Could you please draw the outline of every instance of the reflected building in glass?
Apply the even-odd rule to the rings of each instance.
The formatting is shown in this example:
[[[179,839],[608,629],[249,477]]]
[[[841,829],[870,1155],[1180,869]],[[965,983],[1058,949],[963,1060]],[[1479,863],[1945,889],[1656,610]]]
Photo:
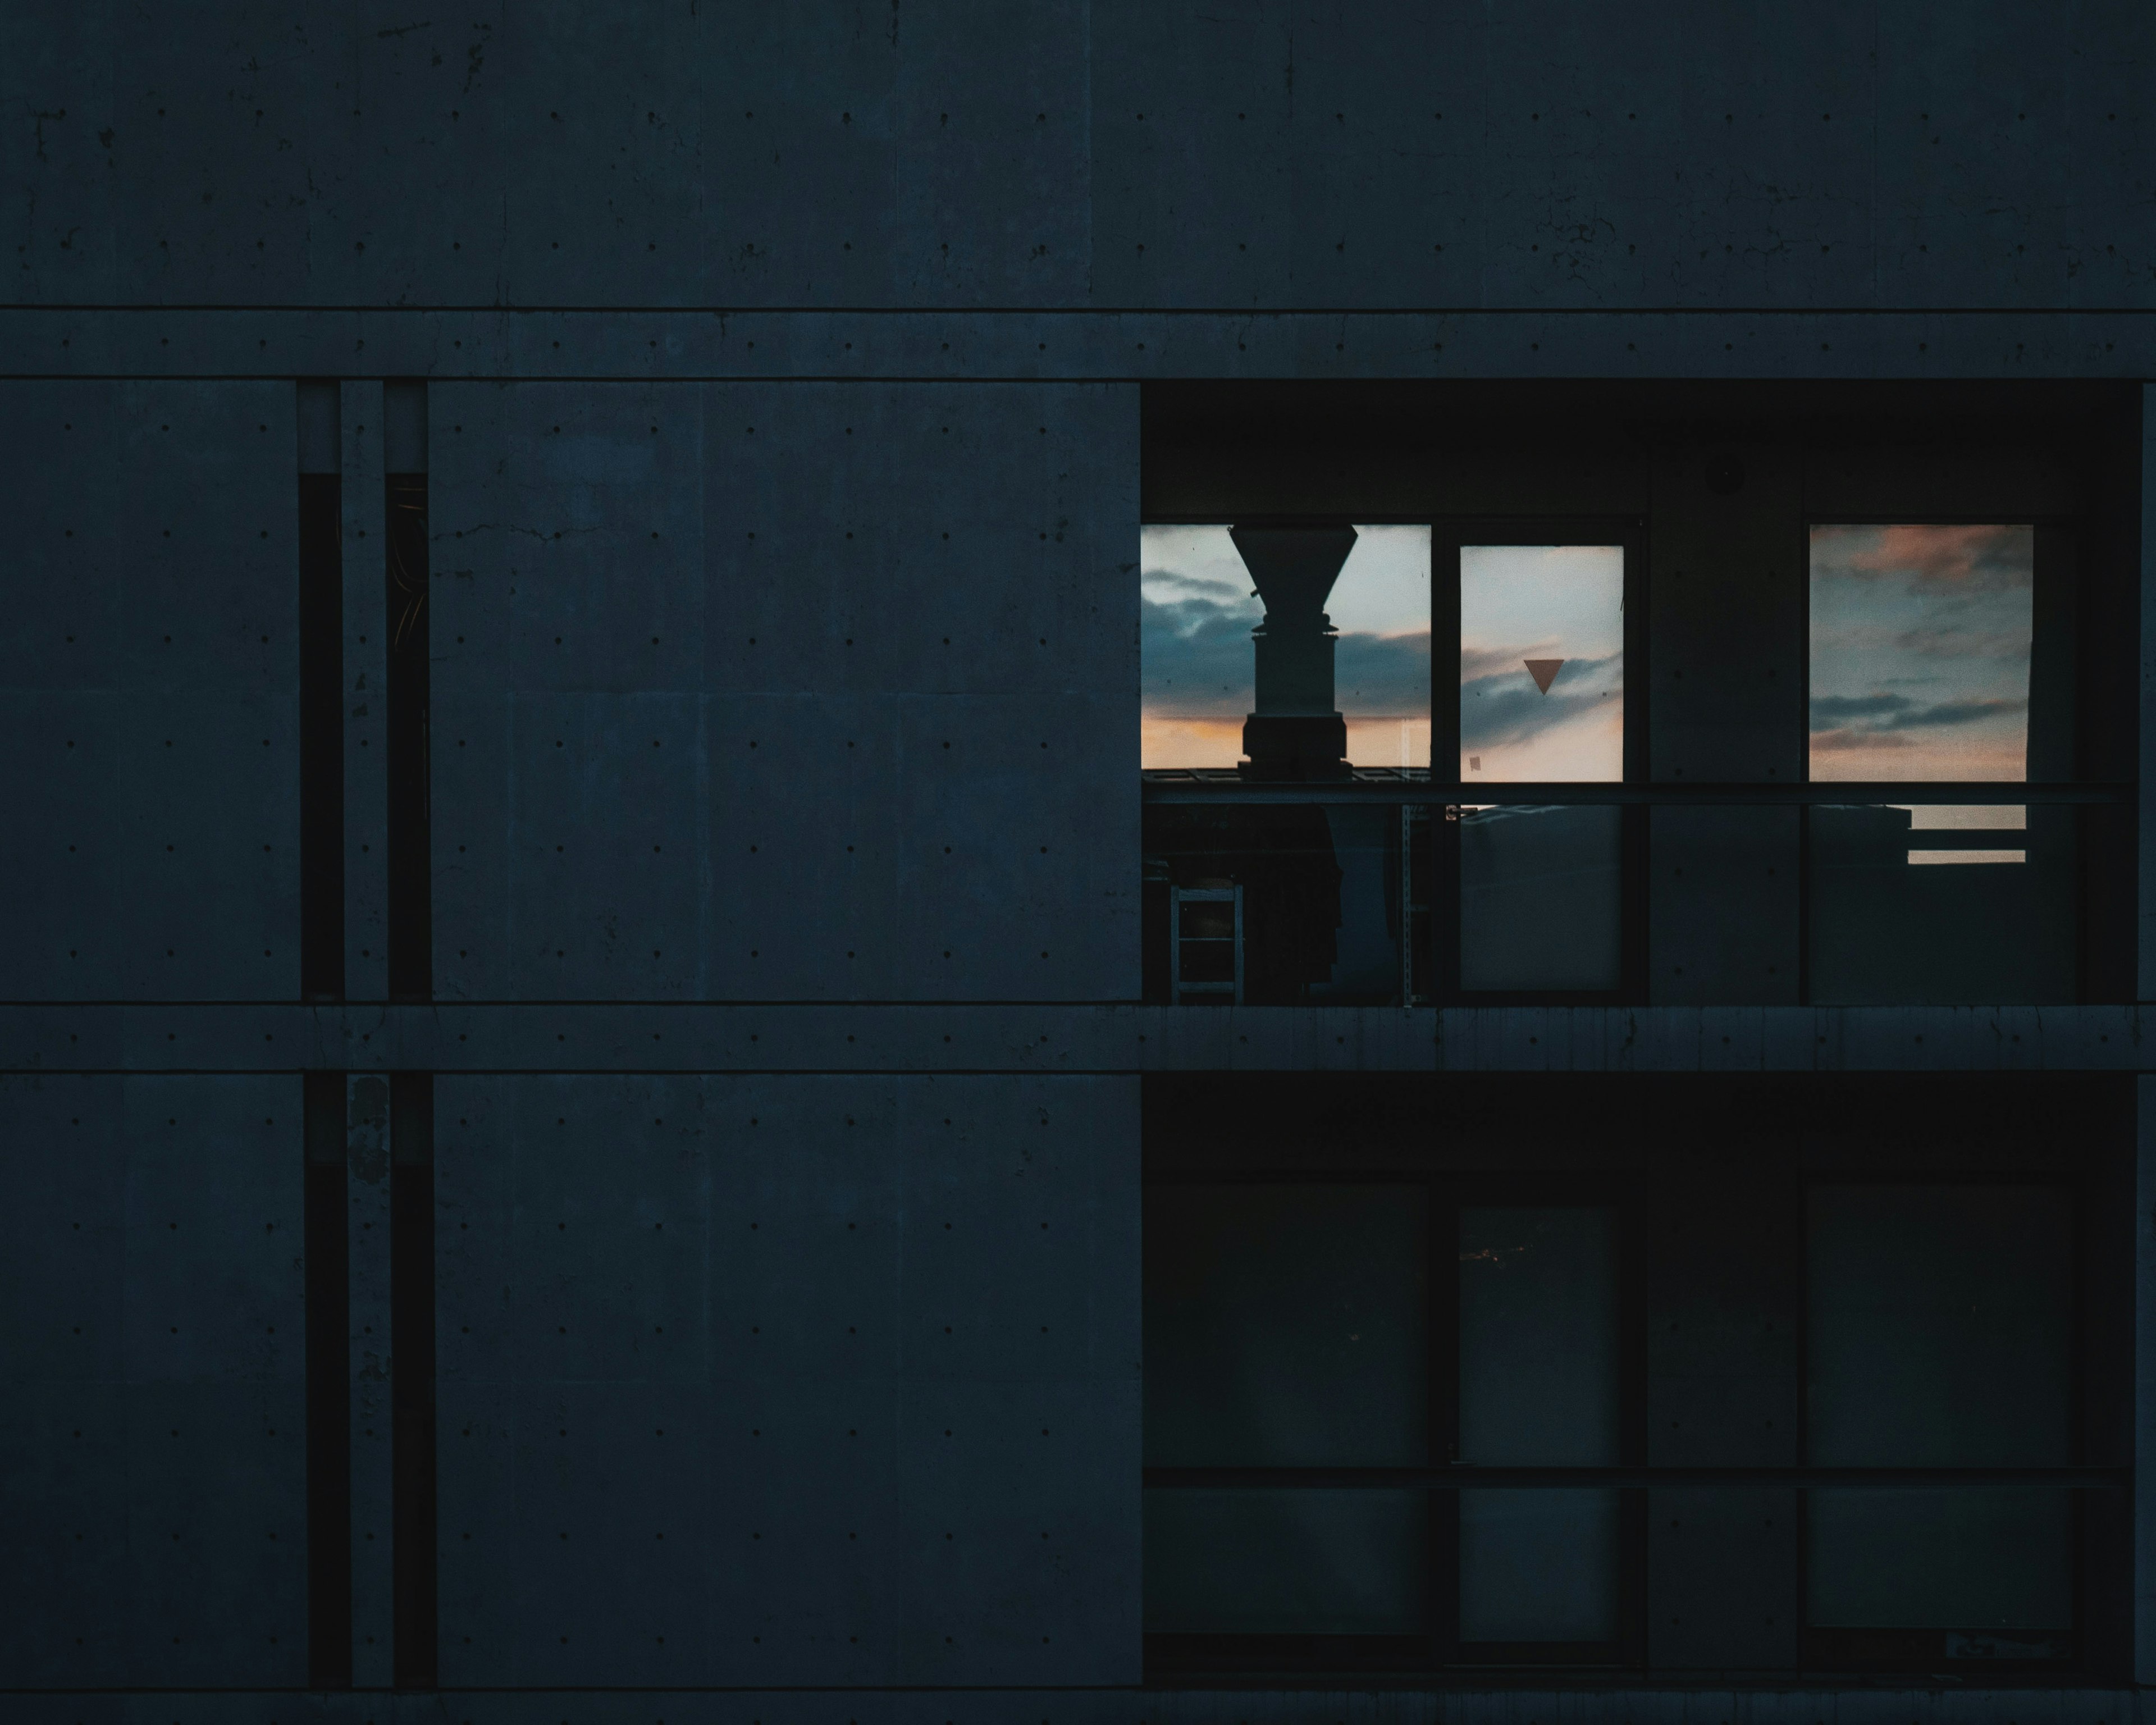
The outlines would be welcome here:
[[[1147,527],[1143,543],[1144,762],[1157,778],[1178,772],[1286,790],[1352,782],[1373,753],[1391,778],[1427,780],[1430,728],[1429,531],[1422,526],[1276,526]],[[1147,808],[1146,833],[1148,993],[1164,999],[1260,1004],[1376,1004],[1399,998],[1413,945],[1425,935],[1427,819],[1420,811],[1282,799],[1262,803]],[[1202,924],[1225,928],[1232,916],[1236,951],[1194,947],[1186,930]],[[1217,986],[1232,967],[1233,987]]]

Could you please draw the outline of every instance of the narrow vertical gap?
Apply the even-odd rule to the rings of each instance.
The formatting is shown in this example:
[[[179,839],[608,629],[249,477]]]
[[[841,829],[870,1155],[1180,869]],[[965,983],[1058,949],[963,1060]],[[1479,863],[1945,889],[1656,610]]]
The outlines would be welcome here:
[[[1426,1276],[1428,1466],[1445,1468],[1459,1462],[1459,1267],[1460,1202],[1456,1183],[1440,1177],[1428,1183]],[[1460,1497],[1456,1490],[1429,1492],[1429,1601],[1431,1663],[1442,1667],[1458,1662],[1460,1595]]]
[[[1814,1271],[1810,1178],[1800,1175],[1796,1183],[1797,1266],[1793,1346],[1796,1365],[1794,1409],[1796,1463],[1799,1468],[1809,1468],[1814,1462],[1810,1435],[1811,1370],[1811,1291]],[[1794,1493],[1796,1569],[1794,1589],[1798,1666],[1800,1672],[1815,1666],[1810,1616],[1810,1578],[1811,1568],[1811,1491],[1801,1488]]]
[[[1647,1277],[1650,1183],[1636,1175],[1626,1180],[1615,1206],[1618,1246],[1619,1459],[1623,1465],[1640,1468],[1648,1465],[1649,1356],[1647,1344]],[[1645,1490],[1629,1490],[1620,1494],[1618,1633],[1620,1663],[1640,1670],[1646,1666],[1648,1641],[1649,1496]]]
[[[1812,1000],[1812,944],[1814,881],[1812,833],[1814,807],[1806,803],[1797,810],[1798,846],[1797,860],[1798,897],[1797,1000],[1799,1004],[1810,1004]]]
[[[430,743],[430,623],[425,389],[424,384],[393,382],[384,387],[388,751],[388,988],[392,1000],[426,1001],[432,997]]]
[[[393,1575],[393,1682],[398,1689],[433,1689],[438,1682],[437,1541],[434,1158],[434,1079],[431,1074],[405,1073],[391,1078],[391,1268]]]
[[[314,1690],[350,1688],[352,1679],[352,1611],[349,1356],[349,1259],[346,1231],[346,1170],[343,1073],[316,1072],[304,1079],[305,1376],[306,1414],[308,1684]]]
[[[339,470],[338,391],[336,384],[303,382],[299,386],[300,470],[298,476],[300,778],[300,993],[308,1001],[341,1001],[344,993],[344,793],[342,701],[341,482]]]

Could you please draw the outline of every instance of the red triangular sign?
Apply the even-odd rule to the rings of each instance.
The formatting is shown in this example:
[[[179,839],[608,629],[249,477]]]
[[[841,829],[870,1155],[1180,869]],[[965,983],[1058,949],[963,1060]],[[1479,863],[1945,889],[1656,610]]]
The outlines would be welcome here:
[[[1524,665],[1541,692],[1547,695],[1553,682],[1565,660],[1561,659],[1523,660]]]

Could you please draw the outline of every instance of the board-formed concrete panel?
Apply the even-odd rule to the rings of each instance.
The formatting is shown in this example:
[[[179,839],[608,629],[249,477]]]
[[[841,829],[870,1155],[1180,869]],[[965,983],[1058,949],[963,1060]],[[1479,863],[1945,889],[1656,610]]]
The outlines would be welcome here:
[[[0,838],[0,886],[30,914],[0,955],[0,993],[13,998],[265,999],[294,994],[298,968],[296,520],[292,388],[271,382],[17,383],[2,386],[0,500],[23,526],[7,552],[16,614],[0,665],[0,698],[18,742],[0,766],[0,794],[17,813]]]
[[[305,1447],[299,1081],[292,1078],[46,1076],[0,1086],[0,1131],[44,1175],[20,1184],[7,1210],[0,1330],[7,1337],[0,1440],[11,1540],[0,1669],[8,1686],[290,1686],[305,1680]]]
[[[1322,15],[1285,0],[1003,7],[982,0],[811,8],[636,5],[508,13],[465,3],[404,21],[309,21],[226,0],[181,14],[120,18],[109,5],[16,8],[0,62],[10,145],[4,228],[18,299],[31,304],[1188,307],[2150,305],[2145,85],[2156,33],[2146,8],[2105,3],[2066,18],[2010,7],[1951,20],[1909,0],[1774,13],[1605,13],[1573,0],[1505,12],[1395,3]]]
[[[2149,19],[2114,8],[2082,20],[2107,52],[2077,51],[2035,16],[2002,10],[1961,31],[1913,6],[1815,8],[1798,16],[1716,11],[1620,18],[1558,4],[1483,13],[1403,5],[1322,16],[1285,0],[1197,8],[1115,0],[1092,12],[1096,304],[1221,307],[2066,305],[2149,301],[2145,243],[2132,211],[2145,178],[2132,89],[2152,49]]]
[[[1136,418],[1132,392],[1107,386],[546,386],[435,385],[431,393],[436,655],[434,743],[438,993],[464,999],[1121,999],[1136,989]]]
[[[437,1096],[444,1680],[455,1684],[1123,1682],[1137,1676],[1137,1127],[1135,1084],[1126,1079],[560,1077],[444,1080]]]

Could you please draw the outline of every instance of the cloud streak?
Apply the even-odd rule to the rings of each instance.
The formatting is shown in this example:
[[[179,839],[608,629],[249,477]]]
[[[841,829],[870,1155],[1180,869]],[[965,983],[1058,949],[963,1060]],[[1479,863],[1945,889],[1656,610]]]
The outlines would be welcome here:
[[[1602,692],[1612,680],[1602,674],[1621,666],[1621,655],[1568,660],[1548,695],[1537,689],[1523,666],[1522,655],[1477,652],[1475,665],[1489,665],[1481,675],[1469,676],[1470,656],[1463,651],[1460,717],[1462,751],[1491,750],[1529,742],[1546,734],[1604,711],[1622,699],[1620,691]]]
[[[2034,531],[2027,526],[1839,526],[1815,527],[1810,537],[1813,579],[1888,582],[1932,595],[1996,593],[2031,584]]]
[[[1147,711],[1163,716],[1242,718],[1254,701],[1255,656],[1250,632],[1263,614],[1254,605],[1225,603],[1213,591],[1224,584],[1178,577],[1148,578],[1148,590],[1141,596],[1143,698]],[[1430,635],[1425,632],[1389,635],[1343,631],[1336,642],[1336,704],[1351,716],[1427,716],[1430,696]],[[1184,596],[1164,602],[1152,596],[1158,589],[1181,590]]]

